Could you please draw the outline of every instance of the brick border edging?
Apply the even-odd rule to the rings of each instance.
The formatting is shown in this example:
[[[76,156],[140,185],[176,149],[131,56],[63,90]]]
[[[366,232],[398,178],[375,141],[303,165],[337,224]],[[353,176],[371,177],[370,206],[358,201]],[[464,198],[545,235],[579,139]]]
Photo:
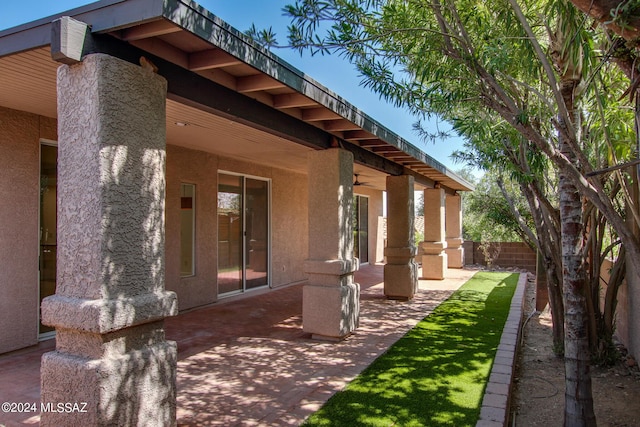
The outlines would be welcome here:
[[[477,422],[476,427],[506,427],[509,419],[509,411],[513,378],[516,358],[520,336],[525,294],[525,289],[527,281],[527,273],[521,273],[512,299],[509,313],[503,331],[482,403],[479,421]]]

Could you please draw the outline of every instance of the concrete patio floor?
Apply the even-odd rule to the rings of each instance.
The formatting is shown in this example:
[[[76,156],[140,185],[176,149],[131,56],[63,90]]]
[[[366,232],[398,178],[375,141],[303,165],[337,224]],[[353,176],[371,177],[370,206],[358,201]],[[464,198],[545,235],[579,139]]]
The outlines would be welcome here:
[[[345,340],[336,343],[313,340],[302,331],[302,285],[296,285],[273,291],[253,293],[237,298],[227,299],[205,308],[194,310],[166,320],[167,338],[178,342],[177,407],[178,425],[222,425],[226,426],[277,425],[298,425],[365,368],[376,358],[471,277],[477,270],[448,270],[448,278],[442,281],[420,280],[420,291],[411,302],[388,300],[383,295],[383,265],[368,265],[356,272],[356,281],[362,286],[360,327]],[[39,366],[41,354],[54,348],[54,341],[50,340],[31,348],[0,356],[0,400],[5,402],[40,402]],[[0,413],[0,425],[38,425],[39,414]]]

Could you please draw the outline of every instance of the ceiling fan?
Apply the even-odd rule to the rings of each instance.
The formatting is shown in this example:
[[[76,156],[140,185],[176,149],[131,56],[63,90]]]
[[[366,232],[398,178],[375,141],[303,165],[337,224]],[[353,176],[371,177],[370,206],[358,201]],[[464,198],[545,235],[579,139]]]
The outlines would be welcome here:
[[[360,182],[358,178],[360,174],[354,173],[355,181],[354,179],[353,186],[366,186],[369,184],[366,182]]]

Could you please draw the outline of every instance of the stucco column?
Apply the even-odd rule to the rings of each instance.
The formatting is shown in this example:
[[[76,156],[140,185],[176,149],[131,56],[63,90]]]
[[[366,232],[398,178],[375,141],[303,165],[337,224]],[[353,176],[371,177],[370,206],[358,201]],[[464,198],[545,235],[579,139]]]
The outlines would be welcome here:
[[[418,288],[418,266],[415,260],[417,250],[414,240],[414,177],[406,175],[401,176],[388,176],[386,180],[387,200],[387,246],[384,251],[387,261],[384,267],[384,293],[388,298],[407,300],[413,298]]]
[[[335,148],[331,149],[311,152],[308,157],[309,185],[309,258],[304,265],[305,272],[308,276],[308,284],[303,287],[303,330],[312,334],[313,338],[339,340],[348,335],[359,325],[359,284],[354,283],[353,274],[358,268],[358,261],[353,255],[353,155],[345,150]]]
[[[445,223],[447,247],[445,251],[447,255],[448,268],[462,268],[464,264],[464,250],[462,246],[464,241],[462,237],[462,207],[461,196],[457,194],[455,195],[445,195],[445,202],[446,206],[445,215]]]
[[[58,249],[56,294],[44,300],[41,308],[43,323],[56,327],[56,350],[43,355],[41,369],[42,401],[43,405],[77,404],[84,412],[42,412],[41,419],[42,426],[83,425],[137,425],[170,426],[176,424],[176,343],[165,341],[164,317],[177,314],[176,294],[164,290],[164,256],[165,152],[165,111],[166,81],[151,71],[106,55],[97,54],[86,57],[83,62],[71,66],[63,65],[58,69],[58,116],[59,138],[58,179]]]
[[[438,188],[424,190],[424,240],[421,244],[424,254],[422,257],[422,278],[440,280],[444,279],[447,266],[447,256],[445,251],[447,244],[445,234],[445,193],[443,189]]]

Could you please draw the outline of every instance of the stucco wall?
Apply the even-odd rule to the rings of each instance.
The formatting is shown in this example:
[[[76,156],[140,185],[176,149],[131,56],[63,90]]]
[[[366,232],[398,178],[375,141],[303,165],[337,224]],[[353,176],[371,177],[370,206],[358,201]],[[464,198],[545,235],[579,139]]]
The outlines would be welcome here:
[[[299,281],[307,280],[303,270],[303,263],[308,257],[308,195],[307,176],[283,170],[272,169],[272,286],[276,287]]]
[[[206,305],[216,301],[217,251],[217,225],[216,220],[217,198],[216,200],[218,158],[214,155],[167,144],[167,164],[166,168],[167,180],[166,209],[166,272],[166,289],[177,292],[180,310]],[[195,184],[195,228],[196,232],[195,245],[195,275],[190,277],[180,277],[180,214],[181,210],[180,189],[182,183]]]
[[[218,156],[169,144],[167,148],[166,255],[166,289],[177,292],[180,310],[191,309],[217,301],[217,175],[219,170],[271,179],[271,237],[272,287],[277,287],[305,280],[303,264],[308,255],[308,215],[307,180],[306,175]],[[180,277],[180,183],[196,184],[195,214],[196,220],[196,274],[191,277]]]
[[[36,344],[38,333],[39,287],[38,278],[39,238],[38,226],[39,204],[39,144],[40,138],[53,140],[57,139],[55,120],[0,107],[0,189],[0,197],[2,201],[0,208],[0,287],[2,296],[0,300],[0,346],[0,353]]]
[[[628,288],[626,279],[618,289],[615,316],[615,329],[614,334],[621,343],[626,347],[631,350],[630,346],[629,325],[629,311]],[[600,310],[604,311],[605,298],[607,286],[610,280],[610,271],[613,265],[612,260],[606,259],[601,266],[600,281]]]
[[[308,203],[307,176],[285,170],[223,157],[220,157],[218,166],[220,170],[271,179],[271,237],[272,287],[277,287],[301,281],[306,279],[303,269],[303,263],[308,257]]]

